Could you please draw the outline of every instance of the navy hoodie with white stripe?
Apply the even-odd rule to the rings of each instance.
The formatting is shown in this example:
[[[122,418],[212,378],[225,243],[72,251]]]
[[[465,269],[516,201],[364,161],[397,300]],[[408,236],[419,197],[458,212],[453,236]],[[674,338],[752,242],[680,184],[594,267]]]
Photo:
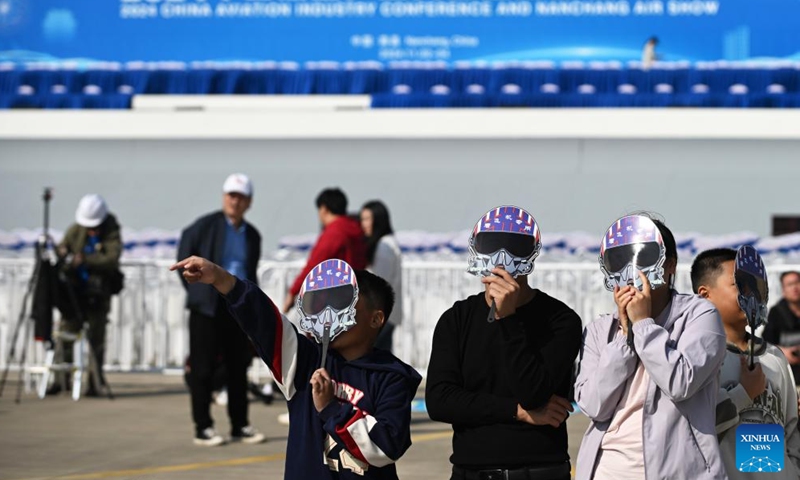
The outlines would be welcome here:
[[[320,366],[321,346],[298,333],[293,324],[286,319],[266,294],[250,281],[237,280],[235,287],[226,296],[231,313],[253,343],[258,353],[270,368],[276,382],[288,401],[290,423],[284,479],[397,479],[395,463],[410,446],[410,406],[422,378],[416,371],[386,351],[376,350],[356,360],[347,361],[333,349],[329,350],[325,365],[334,383],[336,399],[320,412],[314,407],[310,382],[311,374]]]

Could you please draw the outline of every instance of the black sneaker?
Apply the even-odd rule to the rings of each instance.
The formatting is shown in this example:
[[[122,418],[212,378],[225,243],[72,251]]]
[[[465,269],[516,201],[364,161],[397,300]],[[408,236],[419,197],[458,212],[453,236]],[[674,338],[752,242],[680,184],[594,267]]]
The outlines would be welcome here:
[[[194,444],[202,446],[218,446],[224,444],[225,442],[224,438],[218,434],[216,432],[213,428],[207,428],[202,431],[197,433],[194,439]]]
[[[262,443],[266,441],[266,436],[255,429],[251,426],[247,426],[231,435],[231,442],[240,442],[250,444],[257,444]]]

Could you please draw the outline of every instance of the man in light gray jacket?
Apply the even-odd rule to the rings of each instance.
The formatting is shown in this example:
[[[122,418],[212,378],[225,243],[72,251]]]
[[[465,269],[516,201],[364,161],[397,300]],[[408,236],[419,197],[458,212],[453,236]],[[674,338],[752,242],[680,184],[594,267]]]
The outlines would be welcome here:
[[[576,480],[603,480],[726,479],[715,431],[715,411],[719,369],[725,354],[726,337],[718,312],[711,303],[695,295],[679,294],[670,288],[677,264],[677,251],[673,235],[662,222],[654,221],[662,236],[666,254],[663,268],[666,285],[653,289],[646,276],[640,273],[643,284],[642,292],[632,286],[615,288],[616,313],[602,316],[585,328],[580,360],[580,368],[575,387],[575,397],[580,408],[592,421],[583,439],[577,461]],[[628,327],[633,331],[632,342],[628,337]]]

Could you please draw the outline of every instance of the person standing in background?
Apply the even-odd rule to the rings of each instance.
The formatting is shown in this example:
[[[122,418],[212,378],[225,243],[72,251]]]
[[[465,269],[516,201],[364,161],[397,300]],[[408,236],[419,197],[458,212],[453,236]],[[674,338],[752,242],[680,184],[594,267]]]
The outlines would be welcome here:
[[[106,385],[103,370],[105,352],[106,326],[110,309],[110,297],[122,288],[114,289],[115,280],[121,282],[120,266],[119,261],[122,250],[122,241],[120,235],[120,227],[114,215],[109,212],[106,202],[100,195],[88,194],[81,199],[75,215],[76,223],[70,226],[57,248],[62,269],[75,292],[77,302],[76,306],[89,326],[88,338],[93,354],[91,361],[95,362],[98,378],[95,378],[90,367],[88,375],[89,385],[86,396],[99,396],[101,391]],[[75,334],[84,327],[77,311],[62,320],[62,329]],[[68,362],[72,357],[72,344],[68,342],[65,346],[65,355]],[[47,393],[57,393],[61,388],[57,382]]]
[[[312,268],[327,259],[338,259],[343,260],[349,264],[356,270],[365,269],[367,263],[366,256],[366,246],[363,233],[358,221],[347,216],[347,198],[342,190],[335,188],[323,190],[317,197],[315,202],[318,212],[318,216],[323,229],[310,254],[306,264],[296,278],[287,294],[283,307],[283,312],[287,313],[293,308],[296,298],[300,291],[303,281]]]
[[[777,304],[770,309],[766,326],[763,332],[763,338],[768,342],[779,347],[782,351],[792,370],[795,382],[800,382],[800,272],[788,271],[781,274],[780,279],[783,297]]]
[[[393,331],[403,320],[402,277],[402,259],[401,250],[395,237],[387,207],[380,201],[374,200],[363,204],[360,214],[361,227],[366,237],[367,251],[367,269],[388,281],[395,293],[395,305],[393,314],[377,339],[375,347],[392,352]]]
[[[194,444],[204,446],[216,446],[226,442],[214,429],[210,412],[215,368],[220,353],[227,373],[228,413],[231,425],[231,440],[246,443],[263,443],[267,438],[250,426],[248,418],[247,369],[252,359],[251,344],[246,335],[232,319],[225,303],[211,286],[202,284],[190,284],[181,276],[187,295],[186,306],[190,311],[189,325],[190,341],[190,385],[192,412],[195,429]],[[179,260],[195,255],[208,258],[236,277],[257,282],[257,268],[261,253],[261,236],[254,226],[244,220],[245,213],[251,206],[253,187],[249,178],[242,174],[231,174],[223,184],[223,209],[200,218],[182,232],[178,253]]]
[[[644,70],[650,69],[655,61],[658,60],[658,56],[656,53],[655,49],[658,43],[658,38],[654,36],[648,39],[645,44],[643,49],[642,56],[642,66]]]

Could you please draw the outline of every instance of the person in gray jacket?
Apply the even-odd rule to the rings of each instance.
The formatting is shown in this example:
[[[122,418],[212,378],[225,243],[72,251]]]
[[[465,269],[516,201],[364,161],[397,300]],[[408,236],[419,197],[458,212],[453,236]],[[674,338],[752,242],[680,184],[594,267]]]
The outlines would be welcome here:
[[[575,398],[579,407],[591,420],[578,453],[576,480],[600,480],[727,479],[715,432],[715,411],[719,370],[725,355],[726,337],[718,312],[710,302],[695,295],[679,294],[671,288],[677,266],[677,250],[673,235],[662,222],[654,220],[664,244],[663,285],[652,289],[649,278],[636,269],[643,284],[641,291],[632,286],[618,286],[613,290],[617,310],[612,314],[603,315],[586,327],[580,359],[580,367],[575,386]]]

